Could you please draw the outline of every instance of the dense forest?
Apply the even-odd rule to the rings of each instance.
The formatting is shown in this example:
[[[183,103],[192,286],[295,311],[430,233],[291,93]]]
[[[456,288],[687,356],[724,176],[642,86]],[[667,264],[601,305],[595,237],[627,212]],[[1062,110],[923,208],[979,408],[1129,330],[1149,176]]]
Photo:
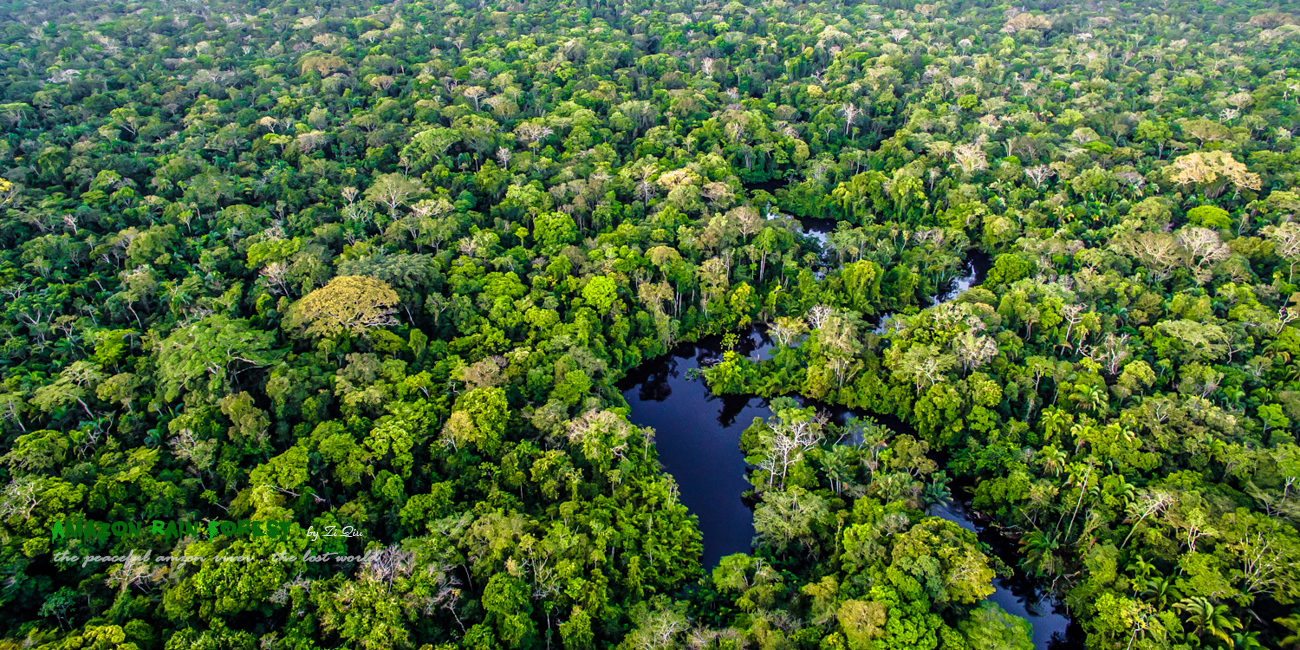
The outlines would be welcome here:
[[[968,531],[926,513],[961,485],[1020,549],[1018,568],[1050,584],[1098,649],[1300,647],[1300,221],[1300,14],[1292,4],[1235,0],[1111,2],[618,0],[349,3],[6,0],[0,7],[0,617],[0,649],[617,649],[982,650],[1031,648],[1025,623],[986,601],[994,574],[1010,570]],[[740,443],[752,466],[755,548],[703,567],[698,526],[657,461],[653,430],[631,424],[617,381],[680,342],[760,328],[778,343],[767,359],[728,354],[704,374],[713,392],[770,395],[776,415],[749,428]],[[783,395],[895,416],[916,435],[861,420],[845,431]],[[986,282],[948,303],[930,304],[975,253],[993,260]],[[139,523],[105,539],[57,537],[55,525],[83,521]],[[253,535],[208,522],[294,521],[293,535]],[[133,550],[173,559],[78,563],[67,555],[125,557]],[[799,218],[836,221],[825,242],[802,234]],[[177,522],[180,536],[153,534],[151,521]],[[308,537],[308,531],[355,530],[355,537]],[[327,552],[350,561],[309,562]]]

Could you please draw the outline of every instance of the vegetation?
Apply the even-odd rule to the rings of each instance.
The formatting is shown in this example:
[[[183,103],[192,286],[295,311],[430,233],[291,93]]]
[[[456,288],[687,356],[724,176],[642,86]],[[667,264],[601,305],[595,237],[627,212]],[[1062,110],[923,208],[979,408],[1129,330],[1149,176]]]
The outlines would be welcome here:
[[[1093,648],[1294,647],[1300,638],[1299,509],[1290,492],[1300,474],[1300,302],[1296,124],[1300,122],[1300,16],[1262,3],[926,3],[661,2],[397,3],[364,7],[293,3],[9,3],[0,22],[0,569],[1,645],[43,648],[638,648],[1027,648],[1025,625],[985,600],[1000,564],[970,533],[923,513],[949,498],[949,477],[973,485],[974,505],[1021,542],[1021,570],[1041,576],[1070,606]],[[766,326],[780,345],[760,363],[731,354],[705,373],[714,391],[805,396],[900,417],[917,436],[860,421],[840,431],[787,400],[744,435],[756,503],[754,551],[702,568],[700,534],[656,460],[653,432],[632,425],[615,384],[629,370],[684,340]],[[115,536],[110,544],[51,539],[54,523],[82,518],[104,522],[272,520],[358,529],[363,537]],[[987,281],[953,302],[927,307],[975,249],[993,257]],[[183,562],[174,558],[310,553],[361,556],[364,562]],[[55,551],[121,556],[133,549],[174,557],[171,563],[56,563]],[[835,220],[824,246],[794,218]]]

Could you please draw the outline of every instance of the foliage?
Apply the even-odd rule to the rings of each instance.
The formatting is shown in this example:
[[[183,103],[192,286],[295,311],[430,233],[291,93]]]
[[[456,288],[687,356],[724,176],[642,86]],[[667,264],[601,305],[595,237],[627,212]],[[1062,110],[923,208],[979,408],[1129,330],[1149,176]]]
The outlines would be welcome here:
[[[757,647],[840,648],[1025,647],[1023,625],[983,602],[999,564],[967,533],[925,514],[957,493],[1021,543],[1015,570],[1052,584],[1096,648],[1295,645],[1297,428],[1300,422],[1297,188],[1300,38],[1293,6],[1255,2],[1112,4],[658,2],[318,5],[211,3],[6,3],[0,40],[0,559],[3,638],[35,648],[325,647],[464,648]],[[652,433],[630,423],[616,384],[631,369],[672,345],[764,326],[778,345],[758,362],[731,352],[705,373],[713,391],[808,397],[897,418],[896,431],[864,419],[838,427],[788,401],[745,433],[758,541],[704,576],[698,529],[657,460]],[[272,519],[365,531],[365,537],[316,540],[310,549],[367,559],[342,563],[55,563],[50,526],[73,517],[105,521]],[[165,540],[145,535],[93,550],[203,556],[285,553],[300,559],[309,542],[217,535]],[[968,267],[991,259],[983,285],[936,305]]]

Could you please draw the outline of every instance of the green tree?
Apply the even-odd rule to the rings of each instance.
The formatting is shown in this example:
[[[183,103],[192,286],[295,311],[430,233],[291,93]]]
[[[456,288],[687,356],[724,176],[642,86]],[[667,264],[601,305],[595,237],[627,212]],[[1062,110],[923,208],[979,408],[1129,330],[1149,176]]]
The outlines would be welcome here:
[[[273,349],[275,333],[256,330],[245,320],[212,315],[194,324],[177,329],[160,342],[157,348],[158,380],[163,399],[169,401],[176,399],[184,391],[201,391],[212,397],[226,394],[239,380],[241,373],[268,366],[281,354]]]
[[[1030,650],[1034,647],[1031,637],[1031,627],[1028,621],[1005,612],[996,603],[984,602],[972,611],[969,617],[958,626],[964,635],[971,650]]]
[[[521,580],[505,574],[498,574],[493,576],[484,589],[482,603],[484,609],[495,628],[498,638],[509,648],[524,647],[535,633],[534,625],[529,616],[532,611],[528,588]]]
[[[339,276],[330,281],[327,285],[310,293],[293,305],[288,321],[292,327],[301,328],[305,335],[331,337],[347,334],[361,336],[374,329],[398,324],[394,315],[400,299],[386,282],[367,276]]]
[[[608,315],[612,307],[618,299],[617,291],[618,287],[617,283],[611,278],[602,276],[591,278],[583,288],[582,293],[583,299],[601,315]]]

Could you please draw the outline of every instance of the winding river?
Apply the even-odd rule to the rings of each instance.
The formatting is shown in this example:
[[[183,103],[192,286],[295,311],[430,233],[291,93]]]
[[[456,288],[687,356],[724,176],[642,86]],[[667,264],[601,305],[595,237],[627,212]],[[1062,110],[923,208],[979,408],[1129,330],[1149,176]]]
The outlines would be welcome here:
[[[723,353],[719,336],[698,343],[681,343],[667,355],[646,362],[626,377],[619,387],[630,408],[632,423],[654,428],[660,459],[679,486],[681,502],[698,518],[703,540],[703,563],[706,568],[715,566],[722,556],[750,551],[753,534],[753,513],[740,496],[751,487],[746,478],[747,465],[739,448],[739,437],[755,417],[766,418],[773,415],[766,399],[755,396],[713,396],[702,379],[690,379],[691,371],[714,362]],[[1071,650],[1083,647],[1083,632],[1037,581],[1016,571],[1015,576],[995,578],[991,599],[1008,612],[1030,620],[1034,645],[1039,650]],[[971,530],[1009,566],[1017,565],[1016,544],[982,523],[982,517],[956,502],[929,513]],[[982,281],[988,266],[988,256],[972,256],[966,275],[951,281],[938,302],[949,300]],[[869,415],[899,433],[912,433],[912,428],[890,416],[855,412],[841,407],[816,404],[839,424],[849,416]],[[755,359],[763,358],[773,343],[758,332],[752,332],[737,344],[734,351]],[[805,232],[823,226],[804,222]]]

